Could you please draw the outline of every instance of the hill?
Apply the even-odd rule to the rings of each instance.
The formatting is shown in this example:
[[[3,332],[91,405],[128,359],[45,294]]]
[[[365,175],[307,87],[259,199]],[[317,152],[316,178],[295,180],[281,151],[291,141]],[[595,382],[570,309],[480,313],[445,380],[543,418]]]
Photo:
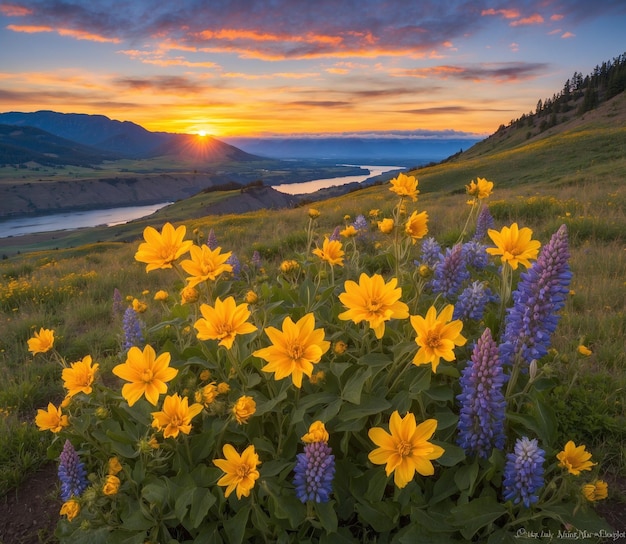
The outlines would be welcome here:
[[[50,111],[40,111],[31,113],[9,112],[0,114],[0,124],[37,128],[63,139],[72,141],[93,148],[110,157],[122,158],[143,159],[165,156],[171,156],[191,159],[199,163],[228,160],[247,161],[259,159],[252,155],[211,137],[199,138],[191,135],[149,131],[137,124],[127,121],[122,122],[110,119],[103,115],[93,115],[73,113],[67,114]]]
[[[41,165],[50,166],[68,165],[73,166],[89,166],[101,163],[105,160],[112,160],[119,157],[110,152],[82,145],[74,141],[59,137],[40,129],[27,126],[16,126],[0,124],[0,165],[25,164],[29,162],[35,162]]]

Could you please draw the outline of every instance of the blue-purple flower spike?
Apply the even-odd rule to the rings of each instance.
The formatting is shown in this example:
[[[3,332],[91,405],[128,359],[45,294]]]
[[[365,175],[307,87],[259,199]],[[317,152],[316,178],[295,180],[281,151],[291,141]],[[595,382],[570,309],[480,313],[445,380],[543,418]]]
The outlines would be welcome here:
[[[530,439],[524,437],[517,440],[514,447],[514,452],[508,454],[504,472],[503,495],[505,500],[512,500],[514,504],[523,503],[526,508],[538,501],[537,491],[544,485],[544,470],[545,452],[538,445],[537,439]]]
[[[214,251],[218,246],[218,241],[213,229],[210,229],[209,233],[207,237],[206,245],[212,250]]]
[[[488,230],[494,228],[495,223],[493,217],[490,212],[488,206],[484,205],[481,209],[477,218],[475,233],[473,237],[474,241],[481,241],[487,236]]]
[[[542,249],[537,260],[530,269],[522,273],[516,290],[512,295],[514,303],[507,311],[502,342],[500,350],[505,363],[511,364],[518,354],[528,363],[547,354],[552,336],[557,326],[559,318],[559,312],[564,306],[568,295],[572,275],[568,262],[570,257],[566,226],[562,225]]]
[[[360,214],[359,214],[353,223],[354,228],[358,231],[363,231],[368,229],[369,228],[369,224],[364,215]]]
[[[123,348],[125,352],[134,346],[140,347],[144,341],[141,329],[141,324],[136,312],[132,307],[128,307],[125,312],[123,319],[124,341]]]
[[[313,501],[319,503],[328,502],[332,489],[332,482],[334,477],[335,469],[334,456],[330,447],[327,443],[322,441],[310,443],[305,445],[304,452],[297,455],[297,462],[294,469],[295,475],[293,481],[297,496],[301,502]]]
[[[490,289],[483,282],[476,280],[462,291],[454,307],[453,320],[459,319],[463,321],[470,319],[480,321],[483,317],[485,308],[487,303],[494,300],[495,298]]]
[[[467,267],[462,245],[458,244],[451,248],[447,249],[440,262],[436,267],[432,284],[433,291],[442,295],[445,299],[450,299],[456,295],[460,290],[463,283],[471,277]]]
[[[503,450],[505,443],[505,434],[504,429],[506,402],[502,389],[506,380],[499,357],[497,345],[493,339],[488,327],[477,341],[470,360],[462,373],[460,381],[462,393],[456,397],[461,405],[458,427],[459,433],[457,442],[465,451],[469,455],[474,454],[487,459],[491,454],[493,448]]]
[[[86,470],[77,453],[69,440],[66,440],[62,451],[60,455],[60,461],[58,469],[58,475],[61,482],[61,499],[65,501],[69,500],[72,496],[79,497],[87,487],[88,483]]]

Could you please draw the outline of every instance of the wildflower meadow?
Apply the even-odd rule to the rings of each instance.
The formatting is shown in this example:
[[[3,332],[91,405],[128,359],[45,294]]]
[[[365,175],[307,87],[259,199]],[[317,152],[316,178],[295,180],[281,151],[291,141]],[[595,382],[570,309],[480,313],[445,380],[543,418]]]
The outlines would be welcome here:
[[[429,211],[420,209],[418,179],[402,173],[389,184],[390,212],[364,210],[327,233],[320,226],[320,210],[300,208],[304,248],[276,264],[255,251],[246,259],[219,244],[220,232],[211,231],[205,240],[182,224],[147,228],[133,258],[162,284],[149,304],[160,308],[159,321],[144,323],[142,302],[110,293],[124,339],[118,361],[106,372],[90,354],[72,362],[57,350],[54,330],[44,325],[27,342],[32,356],[61,364],[65,399],[37,411],[35,422],[40,431],[54,436],[47,455],[57,460],[62,504],[56,537],[67,543],[227,543],[260,542],[297,543],[525,542],[524,535],[582,531],[594,534],[612,530],[594,510],[609,492],[589,445],[560,437],[550,395],[562,384],[546,362],[572,283],[568,229],[565,222],[546,239],[537,239],[531,226],[514,222],[497,229],[488,205],[495,183],[479,177],[458,196],[458,215],[467,214],[457,239],[436,240],[429,231]]]

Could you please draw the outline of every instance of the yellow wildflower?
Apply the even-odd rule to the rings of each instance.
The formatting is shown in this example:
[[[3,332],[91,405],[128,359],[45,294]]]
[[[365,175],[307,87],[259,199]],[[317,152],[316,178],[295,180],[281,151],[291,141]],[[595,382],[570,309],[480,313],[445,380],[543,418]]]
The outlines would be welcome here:
[[[111,496],[117,494],[119,490],[120,484],[120,479],[114,475],[110,474],[106,476],[104,485],[103,486],[103,494],[107,496]]]
[[[190,259],[181,261],[181,267],[191,276],[187,278],[188,286],[193,287],[207,280],[215,281],[223,272],[232,272],[232,266],[226,262],[233,252],[221,253],[221,247],[217,247],[214,251],[206,245],[199,246],[193,245],[190,248]]]
[[[68,390],[68,396],[71,397],[81,392],[87,394],[92,393],[92,385],[94,381],[95,375],[99,367],[98,363],[92,366],[92,359],[89,354],[80,361],[71,364],[69,368],[64,368],[62,372],[62,378],[64,383],[64,387]]]
[[[593,502],[600,500],[606,499],[608,495],[608,485],[605,481],[601,480],[597,480],[592,483],[587,484],[583,486],[582,491],[583,495],[588,501]]]
[[[394,228],[394,220],[390,218],[386,218],[378,222],[378,227],[380,231],[384,234],[388,234],[392,232]]]
[[[181,303],[183,304],[192,303],[196,302],[199,298],[199,292],[195,287],[187,286],[181,290]]]
[[[244,395],[239,398],[234,405],[232,409],[232,413],[239,424],[243,424],[247,423],[249,419],[256,411],[256,402],[252,397]]]
[[[329,438],[329,435],[325,427],[324,423],[318,420],[311,424],[307,433],[301,437],[301,440],[306,443],[324,442],[328,442]]]
[[[324,340],[324,328],[315,329],[315,319],[313,313],[308,313],[295,323],[288,316],[284,319],[281,331],[273,327],[267,327],[265,331],[273,345],[253,352],[254,356],[264,359],[268,364],[260,369],[266,372],[274,372],[276,381],[291,375],[295,387],[301,388],[303,374],[310,377],[313,369],[313,365],[319,362],[323,354],[327,352],[330,347],[330,342]]]
[[[162,268],[171,268],[173,262],[183,255],[188,252],[193,243],[191,240],[184,241],[186,230],[186,226],[180,226],[175,229],[172,224],[168,222],[163,227],[161,233],[149,225],[144,230],[143,235],[145,242],[140,244],[138,250],[135,255],[135,259],[140,262],[147,263],[146,272]]]
[[[130,406],[134,405],[143,395],[153,405],[157,404],[159,395],[167,391],[166,383],[174,378],[177,374],[178,370],[169,366],[171,355],[167,351],[156,357],[156,352],[150,345],[146,345],[143,351],[134,346],[129,349],[126,362],[116,366],[112,369],[113,374],[130,383],[125,384],[122,389],[122,395],[127,401]]]
[[[389,425],[390,433],[379,427],[374,427],[368,431],[368,436],[378,447],[369,453],[368,458],[373,464],[384,464],[387,476],[394,472],[394,483],[399,488],[404,488],[414,477],[416,471],[423,476],[429,476],[434,474],[434,468],[431,461],[437,459],[443,455],[444,449],[427,441],[433,436],[438,422],[434,419],[429,419],[416,426],[415,414],[407,413],[405,417],[401,418],[398,411],[394,411],[390,418]]]
[[[592,350],[591,350],[587,347],[584,345],[579,345],[577,349],[579,354],[580,354],[584,356],[589,356],[592,354]]]
[[[60,406],[57,410],[53,403],[49,403],[47,410],[38,409],[35,421],[40,431],[49,430],[54,433],[57,433],[69,425],[68,415],[63,415]]]
[[[400,173],[397,178],[392,179],[390,183],[391,183],[390,191],[395,193],[401,197],[406,197],[410,198],[415,202],[420,191],[417,189],[418,181],[414,176],[408,176],[404,173]]]
[[[346,228],[340,231],[340,235],[346,238],[350,238],[354,237],[358,234],[358,230],[352,225],[348,225]]]
[[[348,347],[347,343],[343,341],[338,341],[334,343],[333,348],[334,353],[338,355],[344,354]]]
[[[199,390],[195,394],[195,401],[203,404],[207,406],[213,403],[218,394],[217,385],[213,382],[206,385]]]
[[[281,272],[282,272],[286,274],[288,273],[297,271],[299,269],[299,265],[297,261],[293,260],[286,260],[281,263],[280,268]]]
[[[68,522],[70,522],[77,517],[81,509],[80,504],[77,500],[72,498],[62,504],[59,514],[66,516]]]
[[[250,290],[246,293],[245,299],[248,304],[254,304],[258,302],[258,296],[254,291]]]
[[[430,307],[425,317],[419,316],[411,316],[410,321],[417,334],[415,341],[419,347],[412,364],[419,365],[432,363],[432,371],[436,371],[441,358],[447,361],[455,360],[454,348],[465,344],[467,340],[461,333],[464,323],[460,320],[452,320],[454,305],[448,304],[438,315],[435,306]]]
[[[177,437],[179,433],[189,434],[191,430],[191,419],[201,412],[203,406],[198,403],[193,404],[189,406],[187,397],[181,397],[177,392],[173,395],[169,395],[165,397],[162,411],[150,413],[153,417],[152,427],[162,430],[164,438]]]
[[[402,294],[401,288],[396,288],[397,278],[392,278],[387,284],[381,275],[376,274],[371,277],[362,272],[358,284],[351,280],[345,281],[345,292],[339,295],[339,300],[349,309],[338,316],[342,320],[351,320],[358,324],[362,321],[367,321],[378,339],[382,338],[385,330],[385,322],[391,319],[406,319],[409,315],[408,306],[399,300]]]
[[[117,457],[113,457],[109,459],[108,464],[108,474],[111,475],[115,476],[116,475],[123,470],[122,466]]]
[[[224,382],[220,382],[217,386],[218,395],[219,394],[225,394],[229,392],[230,391],[230,387],[228,383]]]
[[[225,459],[217,459],[213,461],[216,466],[225,472],[225,475],[218,480],[217,484],[226,487],[225,494],[227,498],[235,489],[239,500],[243,496],[247,497],[254,486],[255,482],[259,477],[259,472],[256,467],[261,464],[253,445],[248,446],[240,456],[233,446],[227,443],[223,447],[223,452]]]
[[[332,266],[336,265],[343,266],[344,262],[344,253],[341,242],[335,240],[331,240],[326,236],[322,248],[316,248],[311,252],[322,260],[329,263]]]
[[[315,219],[319,217],[320,215],[320,211],[314,208],[309,208],[308,213],[308,214],[311,219]]]
[[[501,257],[502,263],[508,263],[514,271],[520,263],[528,269],[531,265],[530,260],[536,259],[541,245],[539,241],[531,239],[533,233],[531,229],[526,227],[519,229],[517,223],[513,223],[510,228],[505,226],[500,232],[493,229],[488,229],[488,234],[497,247],[493,248],[487,248],[486,252],[492,255]]]
[[[220,340],[219,344],[230,350],[237,334],[248,334],[257,330],[256,326],[247,321],[250,316],[250,312],[246,303],[237,305],[233,297],[229,296],[223,302],[218,296],[213,307],[204,303],[200,306],[200,310],[203,317],[199,319],[195,322],[194,327],[198,332],[196,337],[200,340]]]
[[[34,332],[34,337],[28,340],[28,350],[34,355],[38,353],[45,353],[54,347],[54,330],[40,328],[39,332]]]
[[[413,245],[417,240],[423,238],[428,232],[427,221],[428,223],[428,216],[426,212],[422,212],[418,214],[415,210],[408,219],[405,225],[405,231],[407,235],[411,237]]]
[[[476,182],[472,181],[466,187],[467,194],[481,200],[486,198],[491,195],[494,183],[483,178],[478,177]]]
[[[154,298],[155,301],[165,301],[169,298],[169,294],[164,290],[160,290],[155,293]]]
[[[590,470],[596,463],[591,462],[592,454],[586,451],[586,447],[584,445],[576,446],[574,442],[570,440],[566,444],[564,448],[556,457],[560,461],[559,466],[566,469],[571,474],[575,476],[580,475],[581,471]]]

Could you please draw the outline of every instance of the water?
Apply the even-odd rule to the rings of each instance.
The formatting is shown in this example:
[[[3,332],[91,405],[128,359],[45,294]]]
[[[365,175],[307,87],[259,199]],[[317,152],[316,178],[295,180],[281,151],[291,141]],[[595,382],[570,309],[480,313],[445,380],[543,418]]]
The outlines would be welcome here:
[[[60,213],[3,220],[0,220],[0,238],[28,234],[106,225],[111,226],[120,224],[149,215],[171,202],[142,206],[133,206],[96,210]]]
[[[60,213],[4,220],[0,219],[0,239],[12,236],[106,225],[111,226],[125,223],[132,220],[141,218],[151,214],[170,203],[169,202],[145,206],[131,206],[97,210]],[[333,186],[338,186],[354,182],[362,182],[367,179],[394,170],[401,170],[405,168],[401,166],[378,166],[358,165],[368,170],[368,174],[319,179],[306,182],[277,185],[272,187],[281,192],[292,195],[301,195],[311,193],[321,189]]]
[[[355,182],[362,182],[369,178],[374,177],[393,170],[403,170],[407,167],[397,166],[381,166],[359,165],[361,168],[369,170],[369,174],[365,175],[364,174],[314,180],[306,182],[276,185],[272,187],[281,192],[292,195],[300,195],[312,193],[318,190],[334,186],[339,186]],[[345,166],[358,166],[356,165],[342,165]]]

